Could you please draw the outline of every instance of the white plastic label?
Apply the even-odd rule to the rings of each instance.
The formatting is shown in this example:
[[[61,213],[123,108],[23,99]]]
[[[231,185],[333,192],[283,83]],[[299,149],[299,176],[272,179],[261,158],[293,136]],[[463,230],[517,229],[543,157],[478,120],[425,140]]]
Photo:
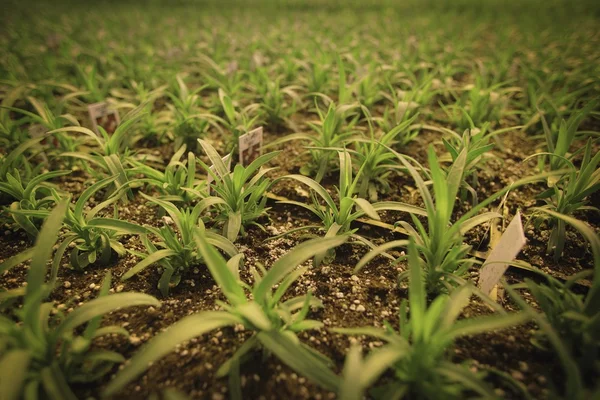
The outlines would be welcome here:
[[[115,110],[110,108],[107,102],[98,102],[100,103],[95,103],[88,106],[88,111],[94,132],[99,135],[98,127],[101,126],[108,134],[112,134],[116,129],[120,123],[120,118],[118,112]]]
[[[480,271],[479,283],[479,287],[483,293],[490,294],[494,287],[508,268],[507,263],[513,261],[526,243],[526,239],[524,234],[520,212],[517,213],[488,256]]]
[[[262,152],[263,138],[263,128],[259,127],[239,137],[239,163],[246,167],[253,161],[260,156]]]

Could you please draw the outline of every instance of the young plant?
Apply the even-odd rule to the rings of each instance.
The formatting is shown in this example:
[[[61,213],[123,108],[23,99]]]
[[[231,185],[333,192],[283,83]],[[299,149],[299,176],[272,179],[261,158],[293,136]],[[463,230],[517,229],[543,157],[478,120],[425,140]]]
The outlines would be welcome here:
[[[451,222],[457,194],[462,181],[467,160],[467,150],[463,149],[446,174],[442,171],[432,146],[428,152],[433,194],[429,189],[416,168],[401,154],[394,152],[398,158],[413,178],[424,203],[427,217],[427,228],[411,213],[414,227],[404,221],[398,222],[415,241],[416,247],[420,253],[421,264],[425,273],[425,282],[428,293],[436,294],[449,291],[456,285],[462,285],[466,282],[462,278],[470,267],[479,262],[474,258],[469,256],[470,246],[463,243],[463,235],[470,230],[492,219],[501,217],[498,213],[492,212],[477,213],[512,189],[539,181],[553,175],[560,174],[564,170],[534,175],[521,179],[493,194],[483,201],[474,206],[453,223]],[[355,269],[355,274],[376,256],[396,247],[404,247],[409,243],[405,240],[395,240],[382,245],[368,253],[360,260]],[[399,274],[399,280],[407,279],[409,271]],[[421,171],[426,171],[424,167],[417,165]]]
[[[112,396],[147,369],[151,363],[165,356],[184,342],[216,329],[239,324],[254,334],[236,350],[232,357],[217,369],[217,377],[229,375],[230,391],[233,399],[241,399],[241,391],[239,367],[255,349],[261,349],[275,355],[278,359],[301,375],[306,377],[326,389],[335,390],[340,379],[329,369],[326,357],[299,341],[297,332],[323,327],[323,323],[306,318],[310,308],[321,304],[310,293],[285,300],[281,300],[291,286],[309,268],[298,266],[317,254],[342,244],[347,237],[318,239],[302,243],[276,261],[267,272],[261,267],[262,275],[255,273],[255,282],[252,287],[239,281],[238,269],[241,257],[235,257],[227,263],[201,232],[197,230],[195,237],[198,248],[212,275],[228,302],[219,302],[224,311],[206,311],[187,316],[156,336],[143,347],[107,386],[103,395]],[[252,297],[246,296],[245,289],[251,292]]]
[[[465,86],[463,95],[459,97],[454,105],[450,106],[442,106],[450,120],[459,130],[463,131],[470,128],[473,123],[476,126],[481,126],[485,123],[496,124],[506,113],[507,115],[505,97],[509,89],[500,90],[506,83],[500,83],[490,86],[485,82],[485,78],[478,77],[475,84]]]
[[[238,163],[231,173],[220,156],[211,144],[199,139],[200,144],[214,166],[210,167],[201,161],[199,163],[212,178],[215,182],[210,186],[216,195],[207,197],[204,201],[210,202],[216,214],[212,219],[223,225],[223,235],[234,243],[240,233],[245,236],[245,228],[252,224],[262,229],[262,225],[255,221],[267,214],[266,201],[266,192],[273,182],[264,175],[274,168],[261,168],[267,163],[277,156],[280,152],[273,152],[259,156],[247,168]]]
[[[386,193],[390,190],[389,179],[389,175],[401,168],[395,160],[395,155],[387,149],[393,146],[397,141],[397,137],[402,135],[409,127],[417,116],[407,120],[377,138],[371,128],[371,139],[356,139],[355,144],[355,150],[349,151],[354,160],[357,165],[361,166],[362,172],[358,189],[358,196],[361,198],[367,198],[371,201],[377,201],[379,192]]]
[[[177,90],[173,92],[168,92],[167,94],[173,103],[167,105],[171,111],[174,117],[174,127],[170,134],[170,139],[174,140],[175,148],[185,145],[190,148],[195,148],[197,139],[204,135],[209,127],[210,120],[207,115],[200,112],[199,106],[200,98],[198,93],[206,87],[202,86],[192,91],[191,92],[179,74],[176,78],[177,84]]]
[[[74,152],[65,152],[60,155],[66,157],[71,157],[82,160],[82,164],[91,175],[99,178],[98,173],[91,169],[87,163],[100,167],[104,172],[110,176],[118,176],[114,181],[115,191],[128,185],[128,175],[125,167],[133,157],[126,142],[127,135],[132,127],[143,115],[144,105],[142,105],[128,113],[112,135],[109,135],[100,125],[98,128],[100,135],[87,128],[76,126],[65,127],[47,132],[53,134],[63,132],[75,132],[83,134],[96,143],[99,149],[90,153],[80,151]],[[127,189],[127,196],[132,199],[133,195],[130,189]],[[144,156],[145,160],[152,157]]]
[[[460,278],[465,275],[471,265],[477,263],[475,259],[468,256],[471,247],[463,243],[463,234],[469,230],[494,218],[502,217],[498,214],[493,212],[484,213],[467,219],[463,216],[460,220],[451,225],[451,219],[455,204],[457,194],[462,182],[467,160],[467,149],[462,150],[448,172],[444,174],[432,147],[429,147],[428,155],[433,189],[433,193],[428,189],[417,169],[402,156],[396,153],[398,158],[414,179],[425,205],[427,220],[427,229],[415,215],[410,214],[415,228],[403,220],[399,222],[415,240],[417,249],[419,250],[427,289],[429,293],[438,293],[449,290],[457,283],[463,284]],[[387,243],[370,252],[361,259],[357,265],[355,271],[359,270],[370,260],[378,254],[392,248],[399,246],[406,246],[407,240],[400,240]],[[399,280],[408,277],[409,270],[400,274]],[[419,168],[424,171],[423,167]]]
[[[296,106],[302,102],[297,92],[301,87],[293,85],[281,87],[281,76],[274,80],[270,77],[265,69],[260,69],[251,77],[254,77],[253,88],[257,96],[260,100],[261,112],[265,121],[272,127],[279,127],[291,124],[290,118],[296,111]]]
[[[576,168],[571,161],[565,158],[560,158],[563,163],[556,166],[557,167],[568,165],[570,169],[568,173],[548,180],[553,182],[551,187],[536,197],[544,201],[546,205],[534,209],[534,216],[538,225],[544,220],[550,221],[551,231],[547,246],[547,253],[553,253],[556,262],[562,255],[566,241],[566,226],[564,220],[556,217],[550,211],[571,217],[576,211],[589,210],[600,212],[598,208],[587,205],[588,197],[600,189],[600,151],[592,157],[592,142],[590,138],[583,150],[583,158],[580,169]]]
[[[578,130],[581,124],[598,105],[598,102],[592,101],[579,111],[575,112],[566,120],[562,119],[559,126],[556,130],[551,129],[548,124],[546,118],[542,116],[542,124],[548,153],[542,153],[539,159],[539,165],[541,171],[548,160],[550,170],[554,171],[571,165],[572,159],[575,154],[570,154],[569,151],[574,142],[578,137],[579,132]],[[553,179],[548,181],[548,186],[554,186],[555,180]]]
[[[492,137],[507,130],[499,130],[492,132],[488,132],[489,124],[485,123],[481,128],[476,128],[473,123],[471,127],[463,132],[462,136],[451,130],[441,129],[445,132],[450,133],[449,139],[442,138],[443,144],[449,154],[449,159],[442,160],[455,163],[461,151],[464,149],[467,154],[463,181],[459,192],[461,200],[465,200],[469,192],[472,199],[471,203],[475,206],[478,202],[478,198],[476,189],[479,185],[478,178],[478,171],[484,168],[486,160],[493,156],[489,153],[495,145],[489,141],[493,138]],[[467,114],[466,117],[472,122]]]
[[[6,299],[21,299],[23,306],[14,310],[14,315],[10,317],[3,314],[0,318],[0,363],[4,376],[0,381],[0,392],[5,400],[48,398],[52,400],[77,399],[69,384],[94,382],[111,371],[114,365],[126,360],[117,352],[92,347],[94,339],[106,335],[119,335],[128,336],[127,330],[118,326],[101,326],[102,316],[123,307],[142,306],[159,306],[159,302],[151,296],[139,293],[122,293],[108,295],[111,283],[110,272],[101,285],[98,298],[89,301],[68,314],[56,308],[53,302],[43,302],[54,287],[58,264],[55,259],[51,280],[46,283],[47,261],[51,258],[54,245],[62,225],[62,220],[68,207],[68,200],[62,200],[52,211],[44,224],[34,247],[0,264],[1,273],[31,258],[31,263],[27,273],[27,285],[21,288],[2,292],[1,309]]]
[[[551,345],[562,365],[567,380],[562,387],[553,386],[554,397],[581,400],[596,397],[600,392],[600,388],[596,378],[600,372],[600,365],[598,361],[600,354],[599,324],[600,318],[600,238],[588,225],[572,217],[552,211],[546,211],[553,216],[572,226],[580,232],[590,244],[593,256],[594,270],[581,272],[572,276],[564,283],[544,274],[547,284],[539,284],[527,278],[524,284],[508,286],[507,290],[512,298],[535,322],[538,327],[534,344],[544,349]],[[572,289],[577,280],[593,275],[591,287],[586,295],[578,294]],[[515,289],[528,289],[541,309],[542,313],[538,313],[517,293]]]
[[[395,89],[391,82],[387,82],[389,94],[383,93],[391,104],[386,106],[382,117],[374,119],[383,130],[387,132],[408,120],[422,114],[428,114],[428,109],[425,107],[430,104],[433,97],[438,91],[432,89],[432,76],[407,91]],[[401,148],[405,146],[416,138],[420,131],[420,124],[414,124],[408,126],[397,139],[397,146]]]
[[[348,151],[338,151],[340,166],[339,186],[337,189],[339,204],[335,202],[329,193],[316,181],[302,175],[290,175],[283,177],[295,180],[308,186],[311,190],[312,205],[294,201],[284,201],[280,203],[296,205],[308,210],[321,220],[322,226],[307,226],[288,231],[286,235],[296,231],[316,228],[325,231],[325,237],[332,237],[349,234],[353,238],[370,247],[375,247],[372,243],[362,236],[355,234],[356,230],[351,228],[351,224],[358,219],[366,215],[371,218],[379,220],[378,211],[392,210],[412,213],[419,215],[426,215],[426,211],[418,207],[398,202],[387,201],[371,204],[368,200],[354,195],[364,169],[364,163],[353,179],[352,163]],[[315,259],[314,263],[317,267],[326,255],[321,253]],[[334,255],[330,252],[329,259]]]
[[[202,200],[192,209],[188,208],[181,210],[175,205],[168,201],[150,197],[142,193],[142,196],[152,203],[156,204],[169,215],[176,230],[167,224],[161,228],[147,227],[139,227],[144,230],[141,239],[146,249],[146,254],[130,251],[143,259],[120,278],[126,280],[139,273],[151,265],[158,264],[162,269],[162,274],[158,284],[158,288],[163,296],[168,296],[170,288],[178,285],[183,274],[192,267],[203,262],[194,239],[194,232],[199,229],[210,243],[226,253],[231,257],[235,256],[238,252],[234,244],[224,237],[206,230],[200,216],[203,211],[211,205],[211,200]],[[104,219],[101,226],[107,228],[119,228],[119,221]],[[159,240],[153,243],[147,235],[155,236]]]
[[[2,101],[0,104],[0,147],[4,149],[8,152],[12,150],[26,141],[31,138],[30,137],[28,130],[23,128],[25,121],[13,119],[11,115],[11,108],[23,95],[25,88],[20,85],[3,93]]]
[[[8,182],[8,174],[13,173],[13,178],[18,174],[13,172],[18,170],[19,179],[24,186],[34,177],[38,175],[41,164],[35,167],[32,167],[30,160],[32,156],[27,153],[41,142],[48,134],[36,138],[32,138],[22,143],[7,154],[0,154],[0,182],[10,185]],[[34,154],[35,156],[35,150],[33,150]]]
[[[273,142],[268,146],[274,146],[288,141],[297,140],[303,140],[308,141],[307,149],[311,156],[311,162],[301,167],[300,171],[303,175],[310,176],[314,175],[317,182],[320,182],[330,169],[332,160],[335,153],[336,149],[343,148],[349,143],[353,141],[355,137],[351,127],[355,124],[357,119],[355,119],[346,126],[344,126],[345,121],[343,117],[347,111],[355,107],[354,105],[336,107],[334,103],[330,102],[327,113],[324,115],[317,105],[317,112],[320,118],[320,123],[316,124],[312,123],[307,124],[318,134],[299,133],[291,134]]]
[[[157,189],[161,194],[160,199],[172,202],[180,203],[186,206],[191,206],[193,202],[199,199],[199,195],[205,192],[206,181],[196,179],[196,157],[192,152],[188,152],[187,156],[187,160],[179,161],[187,149],[184,144],[173,156],[165,168],[164,172],[156,169],[140,161],[132,161],[133,168],[129,171],[133,174],[142,174],[145,178],[136,179],[134,183],[143,182]]]
[[[355,92],[357,100],[368,109],[372,109],[379,102],[384,99],[381,88],[381,83],[378,78],[381,74],[381,67],[375,63],[371,63],[362,75],[362,76],[357,77],[357,81],[353,84],[353,91]]]
[[[54,204],[55,198],[50,192],[55,189],[45,183],[46,181],[61,176],[67,175],[71,171],[54,171],[41,174],[32,179],[25,185],[22,181],[18,171],[14,169],[14,174],[7,173],[6,182],[0,182],[0,191],[15,200],[10,206],[9,212],[22,210],[39,211],[44,210],[48,211],[50,207]],[[30,239],[35,239],[39,233],[38,229],[40,224],[31,218],[17,213],[11,213],[16,224],[27,233]]]
[[[62,128],[67,125],[79,126],[79,122],[73,115],[66,113],[61,115],[59,111],[53,112],[46,103],[33,97],[26,97],[33,108],[35,112],[31,112],[23,109],[11,107],[6,107],[10,110],[18,113],[24,115],[23,121],[31,125],[38,124],[43,127],[46,131],[51,131]],[[80,141],[76,140],[64,133],[55,133],[53,136],[54,141],[54,146],[63,151],[75,151],[80,144]]]
[[[105,227],[100,226],[107,219],[96,216],[99,212],[119,200],[123,195],[124,187],[106,200],[98,204],[89,211],[84,212],[86,204],[91,197],[96,195],[102,189],[114,182],[117,177],[110,177],[99,181],[86,189],[80,196],[73,207],[67,207],[64,223],[68,231],[63,237],[56,255],[61,257],[71,247],[69,259],[71,267],[81,270],[91,264],[107,265],[114,251],[120,256],[125,254],[125,248],[118,240],[119,236],[126,234],[135,234],[144,233],[138,225],[124,221],[119,221],[119,228]],[[12,210],[13,214],[20,215],[24,217],[45,219],[49,214],[49,210]],[[54,190],[53,195],[57,203],[61,201],[60,195]],[[114,219],[118,219],[118,211],[115,206]]]
[[[238,156],[239,137],[255,127],[260,116],[258,113],[259,108],[259,104],[252,104],[240,110],[236,110],[232,98],[221,89],[219,89],[218,93],[221,106],[223,108],[224,118],[214,117],[214,119],[224,127],[231,135],[225,140],[227,153],[232,153],[232,157],[237,158]],[[253,114],[257,115],[251,116]]]
[[[374,384],[386,371],[391,370],[393,378],[390,382],[374,388],[369,393],[376,399],[422,398],[462,399],[475,393],[484,398],[497,398],[493,390],[482,378],[482,374],[471,372],[466,365],[457,365],[450,361],[450,350],[458,337],[503,329],[526,322],[530,317],[524,313],[507,313],[499,306],[495,306],[497,315],[466,319],[458,319],[476,289],[469,284],[457,288],[449,295],[443,294],[436,297],[428,307],[426,287],[423,279],[420,252],[412,237],[408,244],[409,294],[407,299],[403,299],[399,310],[399,331],[395,331],[388,322],[385,329],[371,327],[357,328],[337,328],[332,331],[346,334],[370,336],[386,343],[381,348],[372,351],[363,361],[357,348],[352,349],[347,357],[338,394],[350,394],[350,397],[339,397],[346,399],[361,399],[365,391]]]

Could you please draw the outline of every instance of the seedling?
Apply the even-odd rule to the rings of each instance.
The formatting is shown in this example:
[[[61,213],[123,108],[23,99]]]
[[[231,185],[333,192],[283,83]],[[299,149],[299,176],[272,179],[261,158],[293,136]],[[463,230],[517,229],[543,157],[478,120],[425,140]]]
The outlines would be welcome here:
[[[197,230],[195,238],[198,248],[213,277],[225,295],[227,302],[218,302],[223,311],[204,311],[184,318],[154,338],[137,353],[126,367],[117,374],[104,391],[105,396],[113,395],[147,369],[150,363],[162,358],[182,343],[216,329],[239,324],[253,333],[217,371],[219,377],[230,375],[230,391],[235,394],[233,398],[241,398],[239,367],[254,350],[261,349],[274,355],[295,371],[328,390],[336,390],[339,379],[331,370],[325,357],[300,341],[296,334],[303,331],[322,327],[322,323],[307,318],[310,308],[321,304],[310,293],[282,301],[284,295],[293,283],[307,271],[308,267],[296,268],[315,255],[342,244],[346,237],[311,240],[299,245],[276,261],[268,271],[259,267],[262,273],[254,272],[255,283],[252,287],[239,281],[238,272],[240,257],[234,257],[228,262],[212,247],[201,232]],[[245,288],[252,292],[252,300],[244,293]]]
[[[419,215],[426,215],[425,210],[411,205],[398,202],[380,202],[372,204],[366,199],[354,196],[362,173],[365,167],[364,163],[353,179],[352,164],[348,151],[339,151],[340,173],[339,187],[337,188],[339,199],[338,205],[324,187],[310,178],[300,175],[289,175],[283,178],[293,179],[308,186],[311,190],[312,205],[294,201],[286,201],[280,202],[298,206],[308,210],[321,220],[322,226],[315,226],[325,232],[325,237],[332,237],[349,234],[360,243],[373,248],[374,246],[369,240],[355,233],[356,229],[351,228],[351,223],[365,215],[376,220],[380,219],[377,211],[392,210],[413,213]],[[285,235],[298,231],[316,228],[312,226],[306,226],[287,231]],[[314,261],[315,266],[319,266],[327,254],[319,254]],[[327,255],[330,260],[335,256],[331,253]]]
[[[496,398],[494,391],[482,380],[482,374],[473,373],[466,366],[452,363],[448,358],[448,352],[456,339],[462,336],[503,329],[526,322],[530,317],[525,313],[507,313],[497,306],[498,315],[466,319],[458,319],[463,309],[468,305],[470,297],[474,294],[474,288],[469,284],[456,289],[449,295],[438,295],[428,307],[421,258],[416,242],[411,238],[408,244],[409,298],[402,301],[399,313],[399,331],[395,331],[387,321],[385,329],[369,327],[360,328],[332,329],[336,332],[354,335],[366,335],[382,341],[386,344],[377,350],[373,350],[365,360],[361,360],[359,350],[352,349],[347,357],[339,393],[354,393],[357,399],[362,398],[361,394],[374,384],[385,371],[392,370],[394,378],[391,382],[375,388],[371,392],[375,398],[386,399],[407,396],[411,398],[461,398],[472,391],[485,398]]]
[[[230,241],[235,242],[239,234],[245,235],[245,229],[250,225],[262,227],[256,220],[265,215],[267,211],[266,204],[266,192],[273,182],[265,176],[273,168],[261,168],[267,163],[276,157],[280,152],[272,152],[258,157],[246,167],[238,163],[231,173],[220,156],[211,144],[200,139],[199,142],[212,163],[212,167],[198,161],[208,174],[212,176],[214,182],[211,186],[214,196],[207,197],[204,201],[210,202],[216,213],[214,220],[223,225],[223,236],[227,237]]]
[[[201,263],[202,259],[194,239],[194,233],[199,229],[209,242],[232,257],[238,253],[235,245],[224,237],[212,232],[206,231],[200,217],[201,213],[212,204],[210,199],[201,201],[192,209],[185,209],[181,210],[171,202],[150,197],[142,194],[147,200],[161,207],[169,216],[175,229],[166,223],[162,228],[147,227],[140,227],[135,229],[141,229],[141,238],[147,253],[129,251],[143,259],[125,273],[121,279],[126,280],[134,276],[153,264],[158,264],[162,269],[162,274],[157,286],[164,297],[168,296],[170,288],[178,285],[184,272]],[[99,226],[106,228],[120,227],[119,221],[111,220],[103,220]],[[158,239],[155,243],[150,240],[149,234]]]
[[[49,215],[33,248],[10,259],[0,265],[0,271],[3,272],[24,261],[32,259],[27,275],[27,285],[22,288],[2,292],[1,309],[5,305],[6,299],[22,299],[23,307],[14,311],[14,319],[3,315],[0,319],[0,341],[4,344],[0,350],[0,365],[6,376],[0,382],[0,391],[5,399],[32,398],[77,399],[69,384],[94,382],[109,372],[113,366],[126,360],[121,354],[114,351],[92,347],[95,338],[112,334],[128,336],[128,331],[118,326],[101,326],[102,316],[123,307],[142,306],[159,306],[159,302],[151,296],[139,293],[120,293],[108,296],[111,283],[111,274],[107,274],[101,286],[98,298],[89,301],[68,314],[56,308],[53,302],[43,301],[54,288],[57,264],[55,259],[50,281],[46,283],[47,261],[52,257],[52,249],[58,236],[68,204],[67,200],[62,200]],[[78,329],[84,324],[84,329]]]

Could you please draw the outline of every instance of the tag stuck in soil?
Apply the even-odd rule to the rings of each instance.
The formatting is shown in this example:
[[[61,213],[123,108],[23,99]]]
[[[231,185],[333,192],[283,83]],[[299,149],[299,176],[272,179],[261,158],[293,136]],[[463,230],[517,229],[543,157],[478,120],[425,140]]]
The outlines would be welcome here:
[[[262,154],[263,138],[263,128],[259,127],[239,137],[238,147],[239,149],[239,163],[246,167],[248,165]]]
[[[490,253],[480,271],[479,288],[486,294],[490,294],[495,285],[497,285],[500,279],[508,267],[507,263],[513,261],[523,247],[526,243],[526,239],[524,234],[520,212],[517,213],[503,234],[494,248]]]
[[[88,112],[92,125],[92,129],[96,134],[100,134],[98,127],[100,126],[109,134],[113,134],[120,123],[120,118],[118,112],[115,110],[110,108],[107,102],[98,102],[100,103],[95,103],[88,106]]]

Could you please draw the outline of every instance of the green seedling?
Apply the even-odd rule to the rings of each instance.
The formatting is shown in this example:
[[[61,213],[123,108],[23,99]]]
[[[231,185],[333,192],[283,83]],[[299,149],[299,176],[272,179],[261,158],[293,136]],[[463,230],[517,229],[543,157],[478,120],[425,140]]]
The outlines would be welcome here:
[[[372,351],[363,361],[358,348],[351,349],[347,357],[338,394],[351,396],[340,398],[361,399],[368,388],[374,385],[387,370],[391,371],[393,378],[387,383],[373,388],[369,393],[376,399],[425,398],[437,398],[460,399],[474,392],[484,398],[496,398],[494,391],[482,378],[482,374],[472,372],[464,365],[458,365],[450,361],[449,352],[455,340],[459,337],[503,329],[526,322],[530,317],[525,313],[506,313],[501,307],[496,306],[497,315],[465,319],[458,319],[462,311],[469,303],[469,299],[475,292],[475,288],[469,284],[456,289],[450,295],[440,294],[428,306],[421,259],[421,253],[412,237],[408,244],[409,298],[402,300],[399,313],[399,332],[386,322],[385,329],[371,327],[357,328],[337,328],[332,331],[352,335],[367,335],[385,343],[381,348]]]
[[[94,340],[105,335],[129,336],[127,330],[118,326],[101,326],[102,316],[123,307],[144,306],[160,306],[159,302],[151,296],[139,293],[122,293],[108,295],[111,284],[111,275],[107,274],[102,284],[97,298],[89,301],[67,314],[45,299],[54,288],[58,263],[54,261],[50,281],[46,283],[47,263],[52,257],[52,250],[62,225],[62,221],[68,208],[68,200],[62,200],[49,215],[42,228],[34,247],[0,264],[0,271],[4,272],[26,260],[32,259],[27,275],[27,285],[21,288],[1,292],[0,308],[6,304],[7,299],[22,300],[22,307],[13,310],[13,317],[3,314],[0,318],[0,365],[5,375],[0,381],[0,393],[5,400],[48,398],[54,400],[73,400],[77,398],[69,385],[94,382],[110,372],[114,365],[126,360],[119,352],[94,347]]]
[[[347,238],[341,237],[312,240],[299,245],[276,261],[268,271],[260,268],[262,275],[254,271],[255,284],[251,286],[239,281],[238,268],[242,256],[234,257],[228,263],[209,242],[199,229],[194,235],[197,246],[213,277],[228,301],[219,303],[223,311],[204,311],[185,317],[147,343],[116,376],[103,391],[105,396],[113,395],[146,370],[150,363],[162,358],[186,341],[220,328],[240,324],[252,334],[217,371],[217,377],[229,376],[231,398],[242,399],[239,366],[257,349],[261,349],[273,355],[296,372],[328,390],[335,390],[340,379],[331,371],[328,360],[315,350],[301,342],[297,336],[298,332],[322,327],[323,323],[306,318],[311,308],[321,303],[309,293],[286,300],[281,300],[293,283],[307,271],[307,267],[297,268],[315,255],[342,244]],[[252,293],[251,299],[245,294],[245,289]]]
[[[199,142],[213,165],[214,169],[200,161],[197,161],[213,179],[211,186],[214,196],[206,197],[204,201],[210,202],[216,215],[212,218],[223,226],[223,235],[234,243],[240,234],[245,235],[246,228],[251,225],[264,229],[256,220],[267,215],[266,194],[273,182],[265,175],[274,168],[263,168],[263,166],[276,157],[280,152],[272,152],[260,156],[246,167],[238,163],[231,173],[220,156],[211,144],[201,140]]]

